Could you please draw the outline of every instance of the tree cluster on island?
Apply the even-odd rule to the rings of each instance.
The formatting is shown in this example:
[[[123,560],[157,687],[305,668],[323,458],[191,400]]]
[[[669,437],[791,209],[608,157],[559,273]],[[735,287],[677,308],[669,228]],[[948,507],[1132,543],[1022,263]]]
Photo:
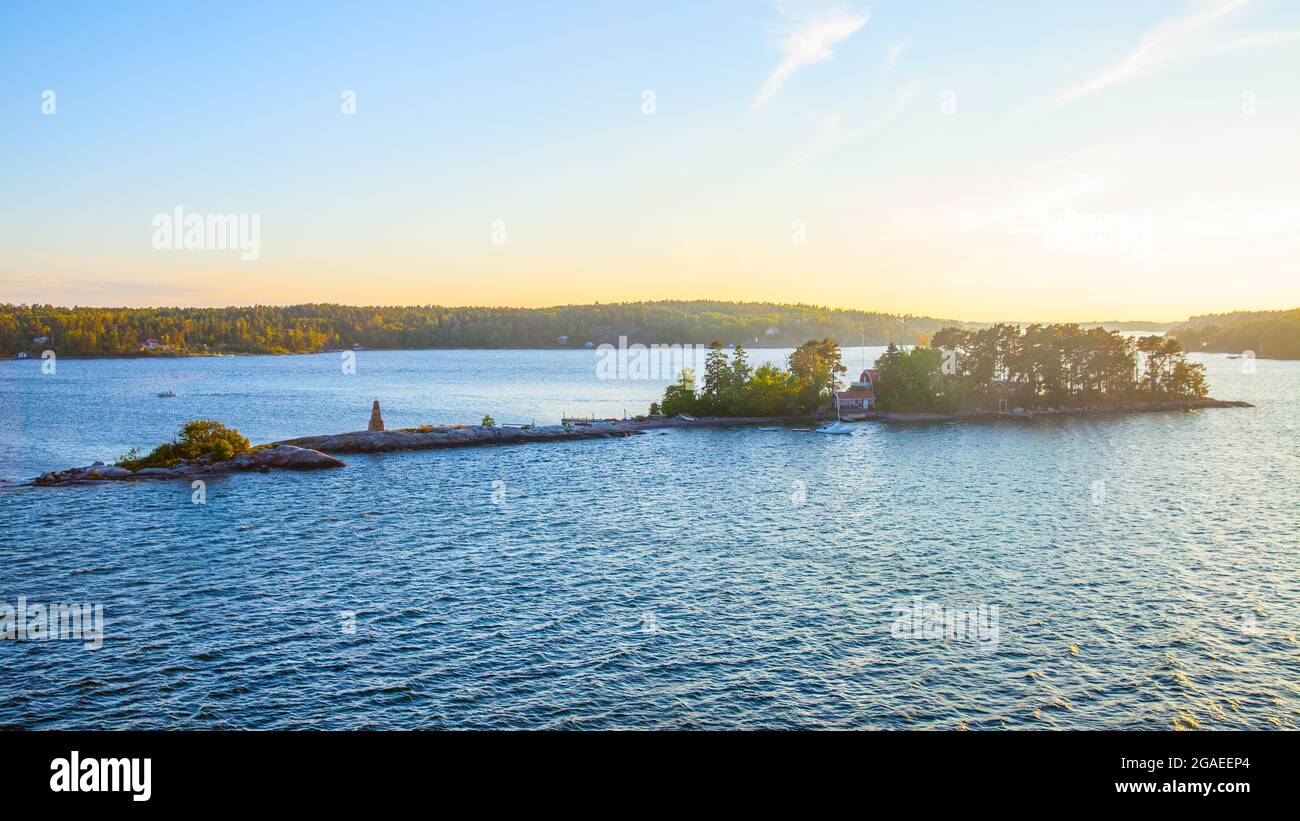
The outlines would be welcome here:
[[[138,449],[133,449],[116,460],[117,465],[133,471],[145,468],[170,468],[189,461],[205,457],[214,462],[224,461],[251,449],[249,440],[238,431],[214,420],[193,420],[184,425],[174,440],[154,448],[150,453],[142,455]]]
[[[945,413],[1204,397],[1207,393],[1204,365],[1189,362],[1176,339],[1156,336],[1132,337],[1098,328],[1085,330],[1074,324],[1016,326],[1000,324],[976,331],[948,326],[924,344],[905,348],[891,343],[877,361],[873,386],[879,411]],[[803,417],[829,408],[845,371],[838,344],[828,339],[805,342],[789,357],[786,368],[767,365],[751,368],[743,346],[736,346],[730,358],[720,342],[712,343],[699,386],[694,371],[685,369],[678,382],[667,388],[662,402],[651,406],[651,414],[738,417]]]
[[[721,342],[714,340],[706,357],[704,371],[699,386],[693,369],[684,369],[678,382],[667,388],[662,402],[651,407],[651,414],[738,417],[793,417],[811,414],[826,403],[837,388],[840,376],[846,372],[839,345],[830,339],[808,340],[788,356],[786,368],[765,364],[753,368],[742,345],[735,345],[730,358]]]
[[[1207,391],[1203,365],[1188,362],[1179,342],[1171,337],[1148,336],[1136,338],[1097,328],[1084,330],[1075,324],[1031,325],[1024,327],[1000,324],[976,331],[948,327],[935,334],[929,345],[904,349],[891,344],[877,361],[875,390],[878,410],[898,412],[946,412],[1079,405],[1091,403],[1203,397]]]

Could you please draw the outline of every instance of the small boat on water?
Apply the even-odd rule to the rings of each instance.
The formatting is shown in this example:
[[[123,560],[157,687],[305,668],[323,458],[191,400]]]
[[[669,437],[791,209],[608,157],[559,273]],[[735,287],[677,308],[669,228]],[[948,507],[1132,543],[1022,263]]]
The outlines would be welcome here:
[[[834,422],[816,429],[816,432],[824,434],[851,435],[855,432],[855,428],[851,425],[845,423],[840,416],[837,402],[837,420]]]
[[[816,429],[817,433],[827,434],[852,435],[855,431],[855,427],[840,420],[837,421]]]
[[[160,392],[156,396],[163,398],[173,398],[177,396],[176,392],[169,390]]]
[[[758,430],[761,431],[771,432],[780,431],[784,429],[779,426],[759,426]]]
[[[678,418],[688,422],[693,422],[697,421],[696,417],[683,413],[678,414]]]
[[[792,428],[791,431],[794,432],[812,432],[813,429],[809,428]]]

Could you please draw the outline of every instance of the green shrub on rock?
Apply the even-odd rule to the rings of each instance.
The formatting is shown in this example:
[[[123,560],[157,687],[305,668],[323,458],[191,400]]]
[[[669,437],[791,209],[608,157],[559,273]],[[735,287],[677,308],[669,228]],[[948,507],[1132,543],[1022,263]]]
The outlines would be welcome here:
[[[249,440],[237,431],[214,420],[193,420],[183,426],[177,438],[171,442],[159,446],[141,458],[138,449],[133,449],[116,461],[119,466],[132,470],[150,467],[173,467],[183,462],[206,456],[215,461],[225,461],[236,455],[251,450]]]

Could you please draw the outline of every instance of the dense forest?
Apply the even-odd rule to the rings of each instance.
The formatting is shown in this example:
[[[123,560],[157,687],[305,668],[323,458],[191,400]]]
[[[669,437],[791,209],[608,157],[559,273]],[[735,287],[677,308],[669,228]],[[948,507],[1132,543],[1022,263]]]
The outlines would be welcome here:
[[[157,341],[148,352],[158,354],[249,353],[298,353],[347,348],[523,348],[580,347],[628,338],[629,343],[707,344],[713,340],[764,347],[790,347],[809,338],[829,338],[847,344],[883,344],[889,341],[913,342],[953,321],[802,305],[706,301],[666,301],[534,308],[448,307],[360,307],[329,304],[211,308],[98,308],[0,304],[0,355],[11,357],[23,351],[33,355],[47,348],[66,356],[136,356],[150,339]]]
[[[1169,331],[1187,350],[1196,351],[1241,353],[1248,350],[1253,352],[1257,358],[1300,359],[1300,308],[1290,310],[1263,312],[1243,312],[1205,315],[1192,318]]]
[[[932,345],[901,349],[891,344],[876,364],[878,375],[875,388],[879,410],[945,412],[960,410],[998,410],[1147,399],[1204,396],[1207,391],[1203,365],[1188,362],[1180,345],[1174,338],[1154,336],[1135,338],[1097,328],[1086,330],[1075,324],[1014,326],[1000,324],[976,331],[947,327],[934,335]]]
[[[211,308],[98,308],[0,304],[0,356],[11,357],[22,351],[34,356],[49,348],[64,356],[109,356],[223,353],[299,353],[348,348],[527,348],[580,347],[628,338],[629,343],[707,344],[714,340],[753,347],[793,347],[810,338],[829,339],[843,345],[919,342],[946,326],[988,328],[986,324],[803,305],[709,301],[662,301],[535,308],[346,306],[329,304]],[[1248,312],[1194,317],[1169,331],[1189,351],[1234,352],[1250,350],[1266,358],[1300,358],[1300,308],[1286,311]],[[145,351],[140,350],[150,339],[157,342]]]

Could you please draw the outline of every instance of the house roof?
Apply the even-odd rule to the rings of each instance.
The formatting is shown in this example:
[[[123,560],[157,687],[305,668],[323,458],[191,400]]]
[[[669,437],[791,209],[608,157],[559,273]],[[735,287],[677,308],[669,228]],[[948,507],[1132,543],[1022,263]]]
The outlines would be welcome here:
[[[836,400],[875,399],[874,389],[869,388],[852,388],[848,390],[835,392]]]

